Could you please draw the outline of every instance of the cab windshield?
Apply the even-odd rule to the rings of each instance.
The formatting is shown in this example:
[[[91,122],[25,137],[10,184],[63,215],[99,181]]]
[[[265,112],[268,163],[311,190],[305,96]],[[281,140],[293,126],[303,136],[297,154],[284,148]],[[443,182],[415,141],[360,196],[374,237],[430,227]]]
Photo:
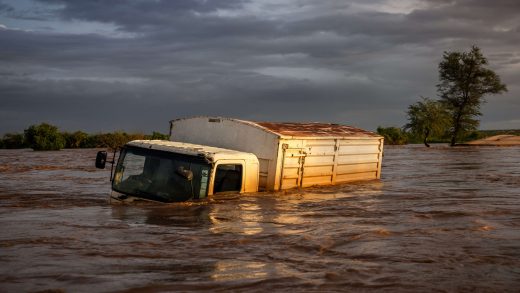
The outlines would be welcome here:
[[[210,166],[203,158],[148,149],[128,147],[122,150],[116,169],[112,186],[115,191],[129,195],[144,198],[166,202],[181,201],[204,198],[207,196],[207,190],[210,170]]]

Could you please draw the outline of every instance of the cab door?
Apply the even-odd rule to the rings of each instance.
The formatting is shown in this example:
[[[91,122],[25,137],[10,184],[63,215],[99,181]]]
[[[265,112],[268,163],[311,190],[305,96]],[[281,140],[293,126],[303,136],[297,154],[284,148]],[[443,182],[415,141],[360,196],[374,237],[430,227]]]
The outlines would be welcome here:
[[[210,187],[211,194],[228,193],[240,193],[244,191],[245,166],[244,160],[219,160],[215,165],[211,182]]]

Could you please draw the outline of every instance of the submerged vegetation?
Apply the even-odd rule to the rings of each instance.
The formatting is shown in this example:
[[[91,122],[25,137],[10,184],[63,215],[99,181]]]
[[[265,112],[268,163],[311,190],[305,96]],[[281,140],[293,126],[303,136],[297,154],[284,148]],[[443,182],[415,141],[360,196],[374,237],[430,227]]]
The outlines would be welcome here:
[[[58,150],[64,148],[106,148],[115,149],[132,140],[143,139],[168,139],[168,135],[155,131],[150,135],[139,133],[129,133],[121,131],[117,131],[110,133],[89,134],[82,131],[68,132],[60,132],[57,127],[46,123],[42,123],[38,125],[32,125],[24,130],[24,134],[18,133],[7,133],[0,140],[0,148],[7,149],[31,148],[35,150]]]

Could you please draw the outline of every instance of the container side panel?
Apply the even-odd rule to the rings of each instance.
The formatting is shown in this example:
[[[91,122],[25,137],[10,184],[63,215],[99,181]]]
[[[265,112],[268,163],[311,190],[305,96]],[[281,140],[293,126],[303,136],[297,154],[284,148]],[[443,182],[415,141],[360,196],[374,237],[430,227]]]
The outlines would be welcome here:
[[[306,164],[304,170],[304,178],[318,176],[328,176],[332,175],[333,167],[332,165],[324,166],[317,166],[313,167]]]
[[[322,145],[320,146],[308,146],[308,149],[307,154],[316,156],[317,155],[334,155],[335,150],[335,146],[334,145],[330,145],[324,146],[326,145]]]
[[[333,139],[309,139],[306,141],[306,145],[307,147],[322,146],[334,146],[335,144],[335,140]]]
[[[371,163],[377,163],[379,159],[379,158],[378,154],[364,154],[360,155],[340,155],[338,158],[338,164],[352,164]]]
[[[304,140],[292,139],[284,139],[279,141],[279,150],[277,167],[275,184],[273,189],[277,190],[298,187],[299,185],[301,168],[302,156],[305,156],[303,148],[304,144]],[[284,145],[286,146],[284,150]]]
[[[300,183],[302,187],[317,185],[329,185],[333,183],[333,173],[335,161],[335,155],[337,148],[337,139],[307,139],[305,142],[305,149],[306,155],[304,159],[304,164],[300,180]]]
[[[298,178],[299,174],[299,167],[285,167],[284,170],[283,178],[285,179],[290,178]]]
[[[298,179],[284,179],[283,182],[283,189],[287,189],[294,188],[298,187]]]
[[[338,165],[337,171],[337,175],[349,174],[353,173],[374,172],[378,171],[378,164],[376,163],[363,163],[361,164],[352,164]]]
[[[351,138],[353,139],[341,139],[340,144],[340,146],[347,145],[378,145],[379,143],[379,139],[357,139]]]
[[[300,149],[304,147],[304,141],[300,139],[292,139],[290,140],[284,140],[284,143],[288,144],[288,146],[289,150],[293,149],[293,151],[299,150]]]
[[[332,184],[331,180],[331,176],[330,175],[328,176],[321,176],[309,177],[305,177],[303,181],[302,182],[302,187],[306,187],[316,185],[328,185]]]
[[[284,168],[290,168],[299,167],[300,165],[300,158],[298,157],[286,157],[285,160],[284,164]]]
[[[333,153],[332,155],[314,156],[315,155],[309,156],[308,155],[305,159],[305,167],[310,166],[332,166],[334,163],[334,158]]]
[[[378,144],[366,145],[346,145],[340,146],[339,150],[339,154],[341,155],[345,155],[366,154],[378,154],[379,152],[379,142]]]
[[[373,172],[354,173],[352,174],[338,174],[336,177],[336,182],[346,182],[353,181],[368,180],[372,180],[377,179],[377,175],[375,171]]]

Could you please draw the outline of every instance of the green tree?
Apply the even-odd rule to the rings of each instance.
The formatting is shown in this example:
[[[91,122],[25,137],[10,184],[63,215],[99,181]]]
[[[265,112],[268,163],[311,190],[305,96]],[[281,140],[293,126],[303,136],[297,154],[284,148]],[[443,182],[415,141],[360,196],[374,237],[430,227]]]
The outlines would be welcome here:
[[[67,148],[80,148],[84,147],[87,141],[88,137],[89,137],[87,133],[80,131],[76,131],[73,133],[62,133],[66,143],[65,146]]]
[[[395,127],[383,127],[379,126],[377,129],[377,133],[382,136],[384,137],[384,142],[385,144],[394,145],[403,145],[407,143],[408,139],[407,135],[406,134],[402,129]]]
[[[33,125],[24,131],[25,139],[28,146],[34,150],[57,150],[62,149],[65,145],[65,140],[60,132],[59,132],[57,127],[46,123],[42,123],[39,125]]]
[[[130,135],[125,132],[117,131],[111,133],[106,133],[97,135],[97,143],[96,147],[106,147],[115,150],[121,147],[128,142],[134,139],[143,139],[144,135],[137,134]]]
[[[450,126],[450,115],[442,103],[428,98],[422,98],[423,100],[409,106],[407,112],[409,121],[404,128],[410,131],[414,135],[421,138],[426,147],[430,147],[427,140],[432,136],[436,136],[438,137],[444,135],[448,130]]]
[[[161,133],[159,132],[153,131],[152,136],[148,135],[147,138],[153,140],[168,140],[169,138],[170,137],[166,134]]]
[[[87,138],[84,142],[82,147],[85,148],[95,148],[99,147],[99,135],[101,134],[89,134]]]
[[[441,100],[449,112],[451,117],[451,127],[450,131],[451,139],[451,146],[454,146],[459,138],[466,132],[477,129],[479,122],[477,116],[482,116],[480,109],[481,103],[485,102],[484,96],[488,94],[498,94],[507,91],[506,85],[501,82],[500,78],[493,70],[486,68],[488,61],[483,55],[478,47],[474,46],[469,52],[444,52],[443,58],[439,65],[439,76],[440,82],[437,87]]]
[[[127,138],[127,140],[125,143],[129,142],[127,141],[137,140],[145,140],[147,136],[141,133],[134,133],[132,134],[126,134]]]
[[[25,147],[25,143],[23,134],[13,133],[8,133],[3,136],[3,138],[1,144],[1,148],[12,149],[16,149],[23,148]]]

